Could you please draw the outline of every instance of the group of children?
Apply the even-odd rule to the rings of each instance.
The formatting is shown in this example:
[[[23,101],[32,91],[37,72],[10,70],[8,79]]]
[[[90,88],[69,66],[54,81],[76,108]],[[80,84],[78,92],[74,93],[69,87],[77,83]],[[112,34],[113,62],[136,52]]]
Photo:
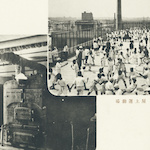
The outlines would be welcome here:
[[[107,35],[107,40],[105,43],[101,37],[93,39],[93,43],[91,47],[85,46],[87,47],[78,46],[76,50],[76,58],[72,62],[70,67],[74,70],[75,76],[72,83],[65,81],[62,77],[61,67],[62,67],[60,62],[57,62],[54,70],[56,71],[55,76],[51,67],[50,69],[51,81],[51,85],[50,90],[55,89],[55,85],[59,86],[58,87],[58,91],[57,95],[69,95],[70,92],[72,92],[73,86],[76,91],[75,95],[92,95],[90,94],[99,95],[104,95],[102,94],[112,95],[135,94],[133,95],[141,94],[145,94],[150,93],[149,89],[150,83],[150,75],[149,52],[149,31],[146,29],[138,29],[134,30],[116,31]],[[98,63],[99,69],[96,74],[97,74],[95,78],[90,78],[85,75],[85,71],[90,74],[92,70],[92,66],[94,67],[95,63],[97,63]],[[127,42],[123,42],[124,38],[127,33],[130,38]],[[128,44],[126,49],[122,49],[124,44]],[[124,86],[120,83],[121,79]],[[95,62],[95,58],[99,61]],[[145,84],[141,85],[141,82]],[[93,77],[95,76],[93,72]]]

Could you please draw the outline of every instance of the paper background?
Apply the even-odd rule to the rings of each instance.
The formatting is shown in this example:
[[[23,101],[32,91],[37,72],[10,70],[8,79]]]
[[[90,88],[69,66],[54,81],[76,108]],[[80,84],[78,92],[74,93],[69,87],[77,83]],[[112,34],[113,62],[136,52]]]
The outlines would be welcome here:
[[[149,141],[150,137],[150,96],[136,96],[128,95],[130,96],[125,95],[127,96],[98,96],[97,99],[97,150],[148,150],[150,149],[150,145]],[[121,100],[126,99],[128,103],[116,103],[117,99]],[[133,104],[129,103],[129,99],[133,99]],[[142,99],[146,99],[146,103],[142,103]],[[139,103],[136,103],[138,99]]]
[[[125,104],[122,103],[118,104],[116,103],[116,99],[122,99],[126,97],[126,99],[132,98],[141,100],[144,96],[98,96],[97,99],[97,150],[150,150],[150,96],[146,96],[146,104],[141,103]],[[48,0],[0,0],[0,34],[48,34]]]
[[[48,30],[48,0],[0,0],[0,34],[43,34],[47,34]]]

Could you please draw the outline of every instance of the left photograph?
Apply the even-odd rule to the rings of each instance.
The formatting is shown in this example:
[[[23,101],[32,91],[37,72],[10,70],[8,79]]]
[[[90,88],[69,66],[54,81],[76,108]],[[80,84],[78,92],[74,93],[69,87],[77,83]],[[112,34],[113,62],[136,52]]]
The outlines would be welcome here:
[[[43,117],[45,109],[43,101],[43,90],[41,89],[46,89],[46,72],[47,48],[47,35],[0,35],[0,118],[1,134],[0,138],[1,148],[12,149],[20,149],[14,147],[19,147],[23,144],[23,150],[26,145],[33,147],[37,147],[42,146],[43,143],[38,145],[38,140],[43,141],[44,136],[43,132],[44,132],[43,126],[45,117]]]
[[[49,74],[47,70],[48,43],[49,35],[0,35],[0,149],[15,150],[28,150],[32,149],[45,150],[60,150],[58,149],[67,150],[92,150],[96,148],[96,97],[79,97],[55,96],[50,93],[48,89],[48,82]]]

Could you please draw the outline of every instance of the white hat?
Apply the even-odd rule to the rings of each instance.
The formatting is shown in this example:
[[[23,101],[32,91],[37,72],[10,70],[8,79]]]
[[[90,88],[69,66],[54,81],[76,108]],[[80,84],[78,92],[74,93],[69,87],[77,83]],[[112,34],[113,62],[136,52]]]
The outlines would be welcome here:
[[[79,49],[82,49],[84,47],[80,46],[79,45]]]

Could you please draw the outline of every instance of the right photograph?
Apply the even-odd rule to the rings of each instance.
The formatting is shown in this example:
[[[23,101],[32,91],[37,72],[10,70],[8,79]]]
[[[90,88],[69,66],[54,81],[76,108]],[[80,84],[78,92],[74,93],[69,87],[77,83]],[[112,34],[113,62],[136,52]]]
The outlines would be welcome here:
[[[133,0],[132,2],[127,0],[123,1],[119,0],[93,1],[78,0],[74,1],[65,0],[61,1],[55,1],[49,0],[48,37],[48,61],[47,65],[48,69],[48,89],[53,95],[60,96],[84,96],[107,95],[150,95],[150,46],[149,42],[150,36],[150,19],[148,15],[149,5],[148,0],[146,5],[142,2]]]

